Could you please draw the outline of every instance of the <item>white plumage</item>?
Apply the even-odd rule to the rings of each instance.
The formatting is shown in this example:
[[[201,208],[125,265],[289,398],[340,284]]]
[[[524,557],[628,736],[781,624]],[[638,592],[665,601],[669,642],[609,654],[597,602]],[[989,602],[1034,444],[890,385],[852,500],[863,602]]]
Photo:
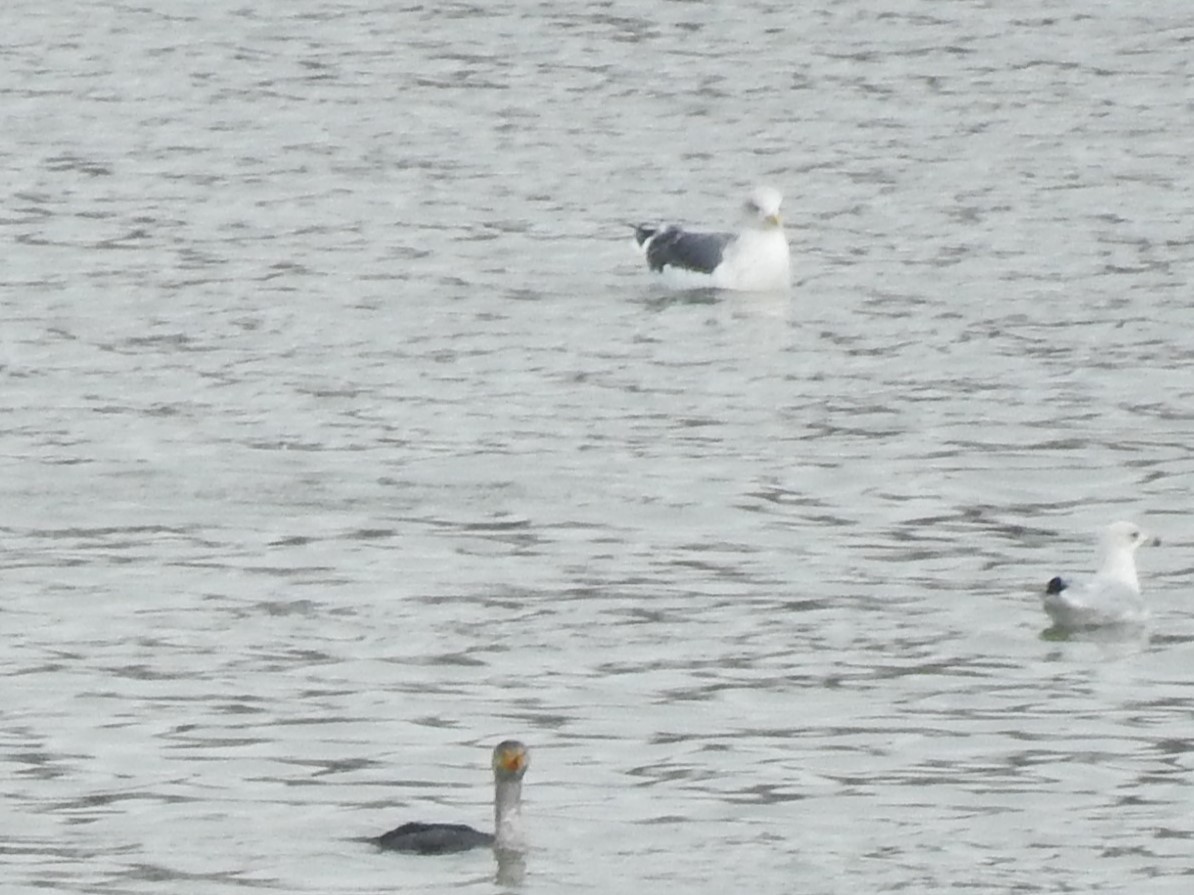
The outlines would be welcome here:
[[[716,288],[749,291],[771,291],[788,289],[790,285],[790,249],[780,215],[782,193],[768,187],[755,188],[744,204],[742,225],[737,233],[709,233],[688,231],[677,225],[640,225],[635,228],[636,242],[651,270],[660,273],[670,285],[679,288]]]
[[[1148,611],[1142,597],[1135,564],[1135,553],[1138,547],[1150,540],[1148,535],[1133,523],[1120,521],[1108,526],[1102,533],[1100,543],[1100,566],[1094,577],[1071,580],[1056,576],[1049,581],[1043,599],[1044,608],[1056,626],[1066,629],[1077,629],[1121,625],[1140,625],[1147,621]]]

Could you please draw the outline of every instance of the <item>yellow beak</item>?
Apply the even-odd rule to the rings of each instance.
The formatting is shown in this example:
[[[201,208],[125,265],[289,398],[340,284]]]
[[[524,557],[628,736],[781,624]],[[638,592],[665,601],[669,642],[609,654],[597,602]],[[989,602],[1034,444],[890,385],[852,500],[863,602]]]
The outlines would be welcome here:
[[[766,222],[771,225],[777,227],[782,225],[782,218],[777,212],[776,214],[768,215],[765,219]]]
[[[525,753],[519,752],[507,752],[502,755],[499,760],[501,765],[507,771],[514,772],[522,768],[525,762]]]

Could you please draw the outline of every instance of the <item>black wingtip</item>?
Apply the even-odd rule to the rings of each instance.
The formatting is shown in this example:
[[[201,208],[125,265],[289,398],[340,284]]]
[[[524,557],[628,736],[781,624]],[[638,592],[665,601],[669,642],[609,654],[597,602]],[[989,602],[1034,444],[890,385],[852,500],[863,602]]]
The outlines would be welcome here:
[[[1061,593],[1067,588],[1067,584],[1060,576],[1055,576],[1048,582],[1045,593],[1048,595],[1056,595]]]

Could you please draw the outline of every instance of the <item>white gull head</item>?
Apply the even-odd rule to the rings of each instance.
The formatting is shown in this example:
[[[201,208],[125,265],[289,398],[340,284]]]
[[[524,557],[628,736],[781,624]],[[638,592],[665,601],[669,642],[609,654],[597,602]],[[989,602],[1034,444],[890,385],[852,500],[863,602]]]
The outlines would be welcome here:
[[[1116,578],[1139,590],[1139,584],[1135,562],[1135,554],[1137,549],[1149,540],[1149,536],[1136,524],[1126,521],[1121,521],[1112,524],[1103,530],[1100,539],[1100,564],[1098,575]]]
[[[772,187],[760,186],[754,189],[743,205],[743,214],[746,225],[764,230],[782,227],[782,219],[780,213],[780,209],[783,199],[782,193]]]

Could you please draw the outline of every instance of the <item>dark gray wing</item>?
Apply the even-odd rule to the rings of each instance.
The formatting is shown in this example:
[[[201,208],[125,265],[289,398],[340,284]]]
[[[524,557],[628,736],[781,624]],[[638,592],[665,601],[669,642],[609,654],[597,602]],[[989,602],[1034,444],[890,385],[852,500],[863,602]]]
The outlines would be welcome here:
[[[493,844],[494,836],[460,824],[432,824],[408,822],[374,839],[375,844],[384,849],[428,855],[453,853]]]
[[[646,256],[650,270],[659,271],[668,266],[709,274],[713,272],[722,261],[725,248],[735,237],[730,233],[693,233],[674,226],[667,226],[660,229],[638,226],[636,230],[636,239],[641,246],[645,244]]]

